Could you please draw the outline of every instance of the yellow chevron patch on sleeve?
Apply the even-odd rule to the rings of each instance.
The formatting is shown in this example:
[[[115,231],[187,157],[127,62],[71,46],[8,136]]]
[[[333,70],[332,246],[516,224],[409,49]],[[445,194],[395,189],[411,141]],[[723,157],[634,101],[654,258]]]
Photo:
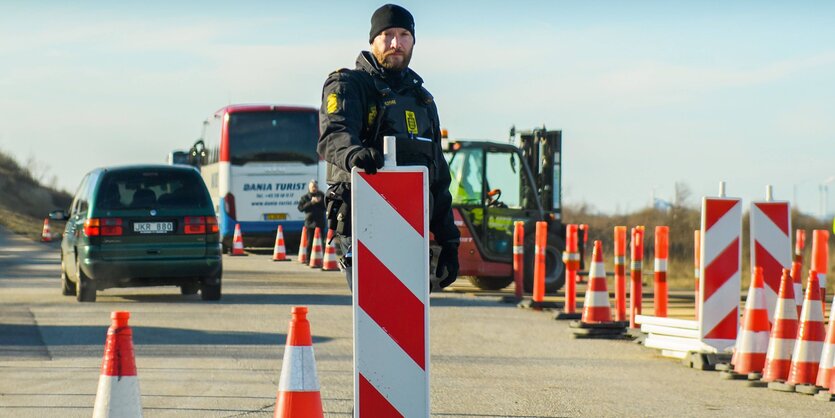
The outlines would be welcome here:
[[[331,114],[337,111],[338,109],[338,97],[336,93],[330,93],[327,97],[327,114]]]

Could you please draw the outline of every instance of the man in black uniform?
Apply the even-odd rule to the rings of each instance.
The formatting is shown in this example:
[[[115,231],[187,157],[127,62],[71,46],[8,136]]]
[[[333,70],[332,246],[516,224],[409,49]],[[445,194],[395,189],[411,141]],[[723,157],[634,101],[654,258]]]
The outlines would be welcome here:
[[[351,287],[350,210],[350,171],[353,166],[362,169],[369,174],[375,174],[383,164],[382,144],[384,136],[396,136],[397,165],[422,165],[428,167],[430,193],[429,197],[430,229],[441,249],[432,288],[446,287],[456,279],[459,267],[458,260],[459,231],[455,225],[451,207],[451,196],[448,190],[451,180],[448,166],[442,154],[440,127],[437,109],[432,96],[422,85],[424,81],[408,67],[414,43],[414,19],[408,11],[400,6],[388,4],[376,10],[372,17],[369,38],[371,51],[361,51],[354,70],[342,69],[330,74],[324,85],[320,117],[320,138],[317,151],[328,163],[328,182],[327,207],[329,224],[338,234],[349,288]]]
[[[305,218],[304,225],[307,229],[307,254],[311,255],[311,250],[313,243],[315,228],[320,228],[323,235],[321,239],[325,239],[327,232],[325,228],[325,209],[324,194],[318,188],[318,182],[315,180],[311,180],[308,185],[308,193],[302,196],[297,207],[299,211],[305,213]]]

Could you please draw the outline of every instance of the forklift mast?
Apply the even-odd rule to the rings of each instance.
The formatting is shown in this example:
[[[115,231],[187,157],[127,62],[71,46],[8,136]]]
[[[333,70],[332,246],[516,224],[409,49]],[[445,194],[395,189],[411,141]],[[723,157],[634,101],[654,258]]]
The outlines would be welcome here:
[[[520,132],[520,148],[536,180],[537,193],[540,197],[543,210],[547,213],[553,214],[555,220],[561,221],[561,156],[561,130],[548,131],[544,126],[530,131]]]

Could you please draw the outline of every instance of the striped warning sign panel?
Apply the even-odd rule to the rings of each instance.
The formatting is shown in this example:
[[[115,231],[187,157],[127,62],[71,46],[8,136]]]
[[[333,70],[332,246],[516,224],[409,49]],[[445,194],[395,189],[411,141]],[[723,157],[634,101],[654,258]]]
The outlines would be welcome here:
[[[742,207],[740,199],[726,198],[703,198],[701,224],[700,296],[698,302],[700,315],[699,322],[700,335],[703,343],[721,352],[734,347],[739,320],[739,305],[741,284],[740,280],[741,270],[741,227]]]
[[[751,252],[750,250],[751,266],[763,268],[765,298],[769,321],[773,321],[783,269],[790,269],[792,260],[790,207],[788,202],[780,201],[771,201],[767,202],[752,202],[750,212]]]
[[[421,167],[394,167],[383,169],[373,176],[353,170],[352,179],[354,353],[354,393],[356,417],[429,417],[429,251],[427,170]]]

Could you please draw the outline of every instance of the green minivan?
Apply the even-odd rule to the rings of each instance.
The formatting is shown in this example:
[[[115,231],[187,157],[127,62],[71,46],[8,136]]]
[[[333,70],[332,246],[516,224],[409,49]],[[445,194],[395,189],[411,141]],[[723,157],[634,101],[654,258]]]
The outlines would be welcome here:
[[[173,165],[136,165],[94,169],[83,178],[68,213],[62,210],[50,213],[52,219],[67,221],[61,245],[61,278],[63,295],[75,295],[80,302],[95,302],[97,290],[119,287],[160,286],[179,286],[183,295],[201,293],[202,300],[218,300],[221,296],[222,252],[219,240],[217,219],[209,193],[199,172],[194,167]]]

